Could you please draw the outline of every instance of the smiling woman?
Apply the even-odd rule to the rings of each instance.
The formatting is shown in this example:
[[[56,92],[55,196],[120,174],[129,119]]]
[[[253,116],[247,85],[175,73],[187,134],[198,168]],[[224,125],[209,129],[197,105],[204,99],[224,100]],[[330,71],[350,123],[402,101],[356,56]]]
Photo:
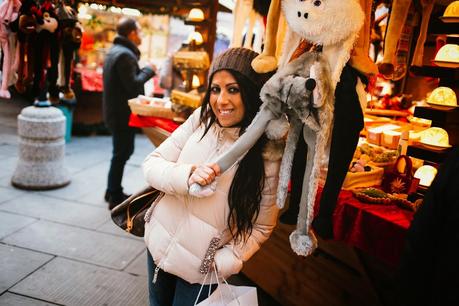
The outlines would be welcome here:
[[[214,161],[221,152],[227,150],[246,130],[258,111],[261,104],[259,96],[260,90],[269,75],[257,74],[249,64],[258,54],[248,49],[232,48],[215,58],[210,69],[208,87],[202,105],[175,132],[145,159],[143,169],[147,182],[157,189],[165,192],[165,196],[158,202],[150,213],[145,228],[145,241],[148,247],[150,305],[172,305],[191,306],[198,296],[199,301],[205,297],[199,295],[202,282],[205,286],[204,293],[215,289],[214,281],[207,282],[202,274],[215,267],[220,277],[227,277],[240,271],[243,265],[270,235],[276,223],[278,213],[275,198],[282,146],[277,147],[262,136],[240,161],[223,173]],[[214,184],[216,192],[205,199],[190,195],[189,187],[196,183],[202,186]],[[207,251],[211,245],[216,247],[214,258],[207,260]]]

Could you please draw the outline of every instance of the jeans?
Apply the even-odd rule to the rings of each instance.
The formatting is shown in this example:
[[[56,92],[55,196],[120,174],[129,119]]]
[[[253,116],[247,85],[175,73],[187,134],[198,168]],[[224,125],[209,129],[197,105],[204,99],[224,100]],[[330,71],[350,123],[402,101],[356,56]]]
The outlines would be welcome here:
[[[176,276],[161,270],[159,270],[155,284],[152,282],[156,266],[149,251],[147,251],[148,280],[149,296],[149,306],[193,306],[202,285],[200,284],[191,284]],[[209,286],[212,293],[217,288],[217,284],[211,285],[204,285],[197,303],[202,302],[209,294]]]
[[[112,130],[112,136],[113,150],[110,168],[108,176],[108,184],[107,189],[108,193],[114,196],[121,196],[123,189],[121,185],[123,175],[126,162],[130,157],[134,151],[135,129],[133,128],[128,128],[121,130]]]

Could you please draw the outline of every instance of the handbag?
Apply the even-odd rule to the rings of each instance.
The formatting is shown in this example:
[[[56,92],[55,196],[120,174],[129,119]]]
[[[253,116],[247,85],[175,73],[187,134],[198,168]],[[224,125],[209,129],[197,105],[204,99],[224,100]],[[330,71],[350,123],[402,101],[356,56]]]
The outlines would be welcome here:
[[[408,156],[404,155],[400,155],[396,161],[394,165],[392,170],[385,173],[382,183],[382,188],[385,192],[389,193],[410,194],[414,193],[417,188],[419,183],[419,179],[413,177],[412,170],[412,164],[411,160]],[[399,163],[403,160],[405,161],[405,167],[403,172],[399,172],[398,167]]]
[[[116,225],[127,232],[136,236],[143,237],[145,229],[145,215],[153,203],[157,203],[162,197],[164,193],[150,186],[148,186],[131,196],[111,210],[111,218]]]

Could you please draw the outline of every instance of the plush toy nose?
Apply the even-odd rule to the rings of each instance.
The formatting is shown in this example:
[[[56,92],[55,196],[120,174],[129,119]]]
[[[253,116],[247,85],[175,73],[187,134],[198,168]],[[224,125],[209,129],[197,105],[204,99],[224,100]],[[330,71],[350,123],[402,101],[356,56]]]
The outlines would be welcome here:
[[[302,14],[299,10],[297,13],[297,14],[300,19],[302,15]],[[306,19],[308,18],[308,13],[304,13],[303,17]]]

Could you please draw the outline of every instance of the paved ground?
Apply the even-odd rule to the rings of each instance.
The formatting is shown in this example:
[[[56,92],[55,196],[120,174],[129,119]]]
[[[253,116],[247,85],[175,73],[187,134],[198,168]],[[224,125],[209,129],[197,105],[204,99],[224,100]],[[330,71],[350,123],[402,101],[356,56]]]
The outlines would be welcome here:
[[[73,137],[66,147],[66,164],[71,174],[71,183],[66,187],[50,191],[25,191],[16,189],[9,184],[17,162],[18,143],[16,115],[29,103],[17,98],[7,101],[0,99],[0,305],[139,305],[147,305],[146,255],[143,240],[125,233],[113,225],[103,198],[111,148],[110,136]],[[124,185],[127,192],[132,193],[144,185],[140,165],[143,159],[154,147],[144,135],[137,135],[135,155],[129,160],[125,173]],[[259,290],[260,305],[278,305],[269,297]],[[233,279],[240,284],[247,284],[248,280],[241,276]]]

